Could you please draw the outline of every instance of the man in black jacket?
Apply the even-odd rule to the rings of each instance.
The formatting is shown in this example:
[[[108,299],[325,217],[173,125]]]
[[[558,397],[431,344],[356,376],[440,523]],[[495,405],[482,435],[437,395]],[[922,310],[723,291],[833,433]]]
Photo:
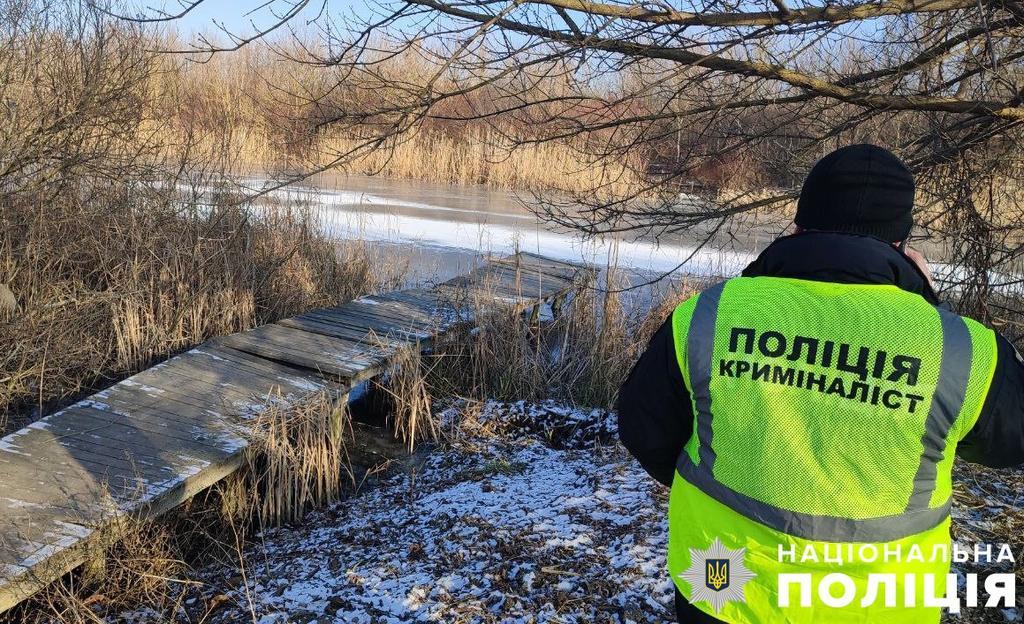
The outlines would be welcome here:
[[[795,220],[797,233],[781,237],[765,249],[742,273],[745,277],[768,276],[844,284],[884,284],[917,294],[934,305],[939,305],[923,257],[905,249],[905,237],[909,232],[914,189],[911,174],[893,154],[872,145],[857,145],[833,152],[814,168],[803,186]],[[671,487],[681,452],[693,434],[694,406],[677,358],[671,318],[660,327],[620,390],[618,406],[620,439],[648,473],[664,485]],[[994,376],[977,422],[955,449],[964,460],[992,467],[1006,467],[1024,464],[1024,364],[1013,346],[1001,336],[997,338],[997,355]],[[679,622],[715,622],[720,621],[686,602],[677,589],[676,606]]]

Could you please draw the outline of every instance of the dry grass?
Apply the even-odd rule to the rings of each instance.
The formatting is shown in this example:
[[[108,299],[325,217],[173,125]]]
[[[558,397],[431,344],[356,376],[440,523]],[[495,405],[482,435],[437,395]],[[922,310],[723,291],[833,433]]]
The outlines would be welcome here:
[[[282,44],[290,59],[256,44],[199,64],[171,56],[154,59],[155,68],[146,84],[146,103],[141,130],[165,147],[164,156],[189,152],[197,158],[234,173],[275,170],[297,171],[337,162],[338,171],[422,180],[431,182],[531,190],[558,189],[623,195],[641,188],[643,165],[599,161],[581,140],[514,145],[507,136],[522,136],[521,122],[501,119],[441,124],[423,123],[381,142],[377,140],[388,133],[379,120],[364,124],[344,118],[358,117],[386,102],[410,99],[409,91],[434,73],[412,52],[391,60],[384,76],[353,73],[339,86],[333,85],[331,73],[299,61],[308,58],[308,51]],[[449,102],[437,113],[471,117],[474,112],[493,105],[486,92],[474,95],[479,101]],[[323,126],[325,119],[340,118],[337,122]]]
[[[323,506],[338,499],[346,482],[353,483],[353,474],[349,464],[347,444],[353,436],[346,398],[336,399],[323,391],[290,406],[271,405],[252,422],[244,469],[231,477],[221,490],[221,507],[224,518],[241,521],[246,524],[275,525],[298,521],[310,509]]]
[[[166,143],[155,123],[168,127],[168,118],[157,117],[151,89],[163,66],[151,52],[149,34],[130,24],[111,24],[107,16],[87,3],[55,3],[52,7],[12,0],[0,60],[0,120],[4,127],[0,142],[0,345],[0,433],[39,417],[61,405],[215,335],[229,333],[391,285],[386,277],[379,278],[366,250],[355,244],[342,251],[322,234],[316,214],[270,207],[257,211],[240,208],[240,199],[217,189],[231,152],[203,153],[203,137],[192,131],[181,143]]]
[[[90,561],[82,570],[48,586],[27,605],[4,617],[5,622],[79,624],[101,624],[106,621],[106,615],[144,606],[156,613],[174,613],[181,607],[189,589],[197,583],[189,578],[190,569],[183,559],[172,525],[158,521],[142,521],[122,516],[111,519],[101,534],[90,543]]]
[[[581,283],[561,302],[554,302],[553,319],[541,321],[510,306],[496,305],[486,292],[467,304],[473,311],[475,325],[461,327],[441,337],[428,358],[428,382],[437,396],[455,395],[479,400],[492,399],[506,401],[556,399],[582,406],[612,408],[618,391],[635,360],[674,306],[692,291],[689,285],[682,286],[651,311],[635,319],[635,305],[628,293],[620,292],[621,283],[612,269],[604,272],[600,282]]]
[[[390,359],[388,369],[380,379],[374,381],[376,388],[385,393],[390,408],[388,415],[389,425],[395,436],[405,444],[409,452],[413,451],[418,443],[437,440],[439,433],[439,426],[432,411],[432,399],[426,380],[421,348],[419,343],[405,347],[398,348]]]
[[[320,234],[315,216],[292,211],[261,211],[259,215],[229,206],[208,211],[183,209],[169,199],[152,199],[110,191],[89,202],[51,201],[43,211],[41,204],[12,201],[0,214],[0,280],[18,303],[0,326],[0,343],[12,346],[0,353],[0,429],[11,416],[36,417],[59,405],[214,336],[236,332],[319,306],[333,305],[353,297],[392,286],[397,275],[381,275],[364,246],[352,243],[340,249]]]
[[[341,132],[323,131],[300,146],[294,145],[286,130],[267,126],[252,120],[240,120],[235,126],[216,128],[202,133],[192,149],[206,156],[229,152],[234,157],[222,164],[233,173],[241,174],[264,171],[317,169],[336,162],[335,169],[346,173],[420,180],[433,183],[461,185],[481,185],[493,188],[542,191],[584,192],[587,188],[603,195],[625,196],[638,191],[643,183],[631,168],[597,163],[580,148],[564,142],[513,146],[499,133],[485,127],[471,127],[457,133],[423,130],[394,138],[371,148],[362,148],[362,142]],[[170,145],[186,145],[197,137],[192,129],[175,125],[161,125],[161,140]]]

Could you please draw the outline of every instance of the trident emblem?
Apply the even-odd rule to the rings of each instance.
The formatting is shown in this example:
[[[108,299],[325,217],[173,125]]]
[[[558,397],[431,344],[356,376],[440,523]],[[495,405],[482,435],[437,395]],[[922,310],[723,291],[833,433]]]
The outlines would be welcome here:
[[[715,613],[719,613],[725,604],[730,601],[745,602],[744,586],[757,575],[745,566],[745,548],[731,549],[725,547],[716,536],[710,546],[704,550],[690,548],[690,567],[677,576],[690,585],[691,595],[687,596],[691,602],[706,601]]]
[[[719,591],[729,586],[729,559],[706,559],[706,576],[705,583],[708,588]]]

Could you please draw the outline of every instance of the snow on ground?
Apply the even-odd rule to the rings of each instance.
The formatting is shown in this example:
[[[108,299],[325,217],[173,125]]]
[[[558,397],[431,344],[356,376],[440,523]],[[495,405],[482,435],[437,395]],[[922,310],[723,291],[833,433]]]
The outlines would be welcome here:
[[[440,413],[451,440],[426,454],[418,468],[395,475],[344,501],[309,515],[300,526],[266,531],[245,553],[247,588],[237,567],[214,565],[199,571],[205,597],[221,605],[205,622],[392,624],[410,622],[503,623],[672,623],[672,587],[665,571],[667,492],[651,480],[615,441],[615,415],[603,410],[579,410],[552,403],[490,403],[454,406]],[[983,469],[960,463],[957,467],[953,535],[962,548],[973,549],[974,544],[1010,542],[1016,555],[1022,551],[1024,487],[1021,471]],[[945,623],[1022,622],[1020,609],[969,609],[957,616],[945,615]],[[139,610],[119,619],[135,622],[162,621],[154,614]],[[993,571],[957,563],[953,570],[959,573]]]
[[[1019,469],[994,469],[958,462],[954,470],[954,504],[951,511],[953,541],[964,551],[973,553],[979,544],[983,552],[987,545],[991,545],[993,556],[991,561],[978,563],[971,561],[964,563],[952,562],[952,571],[958,574],[959,588],[963,596],[965,586],[965,573],[976,573],[982,581],[989,574],[997,572],[1015,572],[1017,576],[1017,608],[965,609],[963,615],[946,617],[951,622],[1024,622],[1024,584],[1021,573],[1024,554],[1024,472]],[[996,561],[995,557],[1004,543],[1009,545],[1016,561]],[[982,592],[982,604],[986,598]]]
[[[603,443],[613,431],[607,411],[577,411],[550,404],[488,404],[471,419],[459,439],[428,455],[418,472],[396,476],[358,496],[308,516],[301,527],[270,530],[249,553],[249,592],[258,621],[374,623],[411,622],[671,622],[672,588],[663,570],[666,544],[665,493],[617,446]],[[228,593],[234,605],[216,613],[215,622],[251,619],[244,587]],[[560,433],[547,439],[538,423],[558,421]],[[207,570],[208,578],[224,578],[225,570]]]

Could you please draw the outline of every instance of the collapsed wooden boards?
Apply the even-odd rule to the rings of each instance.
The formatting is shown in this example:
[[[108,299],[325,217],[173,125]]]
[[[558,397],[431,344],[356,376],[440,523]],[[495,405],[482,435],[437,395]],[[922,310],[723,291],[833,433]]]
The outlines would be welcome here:
[[[84,562],[98,535],[119,515],[153,516],[173,508],[237,470],[247,443],[245,422],[273,404],[291,405],[325,390],[340,398],[357,382],[381,373],[397,349],[424,343],[470,317],[457,301],[496,301],[524,309],[564,295],[587,269],[577,265],[523,253],[493,261],[431,289],[414,289],[361,298],[333,308],[319,309],[241,333],[214,339],[0,439],[0,614]]]

